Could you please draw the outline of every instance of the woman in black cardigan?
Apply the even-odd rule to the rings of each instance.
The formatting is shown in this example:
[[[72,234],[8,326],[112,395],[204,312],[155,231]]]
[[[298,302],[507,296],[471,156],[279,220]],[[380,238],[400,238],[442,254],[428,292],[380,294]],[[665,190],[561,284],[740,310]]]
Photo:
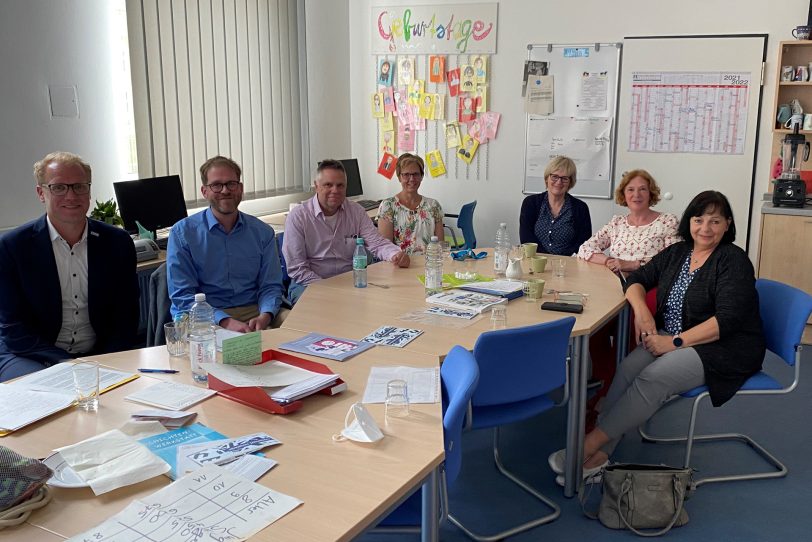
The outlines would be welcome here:
[[[519,232],[521,243],[537,242],[539,252],[566,256],[570,256],[577,252],[580,246],[592,236],[591,220],[588,206],[582,201],[568,194],[569,190],[576,185],[576,166],[572,160],[563,156],[558,156],[550,161],[546,167],[544,173],[546,192],[526,197],[521,207]]]
[[[624,433],[644,423],[672,396],[702,385],[708,385],[712,405],[719,406],[729,400],[748,378],[760,370],[766,349],[762,329],[753,267],[746,253],[734,244],[735,226],[729,202],[721,192],[705,191],[696,196],[683,214],[678,231],[685,241],[669,246],[646,265],[628,275],[626,297],[635,313],[635,332],[640,345],[622,361],[608,393],[595,429],[586,436],[584,446],[584,474],[588,477],[603,466]],[[657,303],[656,318],[645,304],[646,291],[657,286]],[[563,465],[563,453],[557,452],[549,458],[554,470]]]

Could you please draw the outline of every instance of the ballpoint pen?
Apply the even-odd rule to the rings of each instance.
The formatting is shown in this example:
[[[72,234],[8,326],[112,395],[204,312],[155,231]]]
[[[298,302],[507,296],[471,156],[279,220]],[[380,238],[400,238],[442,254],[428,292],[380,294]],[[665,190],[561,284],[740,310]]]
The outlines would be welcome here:
[[[138,371],[142,373],[155,373],[176,374],[181,371],[170,369],[163,369],[143,368],[139,368]]]

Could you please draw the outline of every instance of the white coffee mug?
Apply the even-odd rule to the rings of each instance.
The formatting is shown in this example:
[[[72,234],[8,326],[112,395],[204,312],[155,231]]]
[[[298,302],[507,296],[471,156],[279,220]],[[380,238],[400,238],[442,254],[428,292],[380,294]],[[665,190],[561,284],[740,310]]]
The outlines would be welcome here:
[[[812,131],[812,114],[809,113],[804,115],[803,127],[801,128],[804,130],[808,130]]]
[[[804,122],[804,114],[794,114],[788,119],[784,125],[785,128],[792,130],[797,124],[800,129]]]

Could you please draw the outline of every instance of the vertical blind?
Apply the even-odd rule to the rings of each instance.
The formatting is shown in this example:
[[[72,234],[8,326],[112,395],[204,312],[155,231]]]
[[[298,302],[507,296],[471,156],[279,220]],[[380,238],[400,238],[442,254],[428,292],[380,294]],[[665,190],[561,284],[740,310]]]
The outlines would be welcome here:
[[[126,0],[133,86],[133,102],[140,178],[180,174],[187,204],[201,203],[199,167],[209,157],[219,154],[230,157],[242,166],[246,200],[305,191],[310,184],[307,178],[306,97],[303,10],[294,0]]]

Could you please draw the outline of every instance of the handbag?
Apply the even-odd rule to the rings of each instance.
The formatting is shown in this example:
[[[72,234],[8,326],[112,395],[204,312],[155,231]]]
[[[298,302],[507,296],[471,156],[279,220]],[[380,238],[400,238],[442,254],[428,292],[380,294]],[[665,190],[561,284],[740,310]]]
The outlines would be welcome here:
[[[662,465],[628,464],[612,464],[602,470],[602,497],[598,510],[597,517],[604,526],[614,529],[628,529],[638,535],[647,537],[660,536],[668,532],[672,527],[685,525],[690,519],[684,507],[684,503],[695,489],[692,479],[693,468],[679,468]],[[587,515],[595,520],[595,515],[584,511]],[[655,531],[645,531],[641,529],[658,529]]]

